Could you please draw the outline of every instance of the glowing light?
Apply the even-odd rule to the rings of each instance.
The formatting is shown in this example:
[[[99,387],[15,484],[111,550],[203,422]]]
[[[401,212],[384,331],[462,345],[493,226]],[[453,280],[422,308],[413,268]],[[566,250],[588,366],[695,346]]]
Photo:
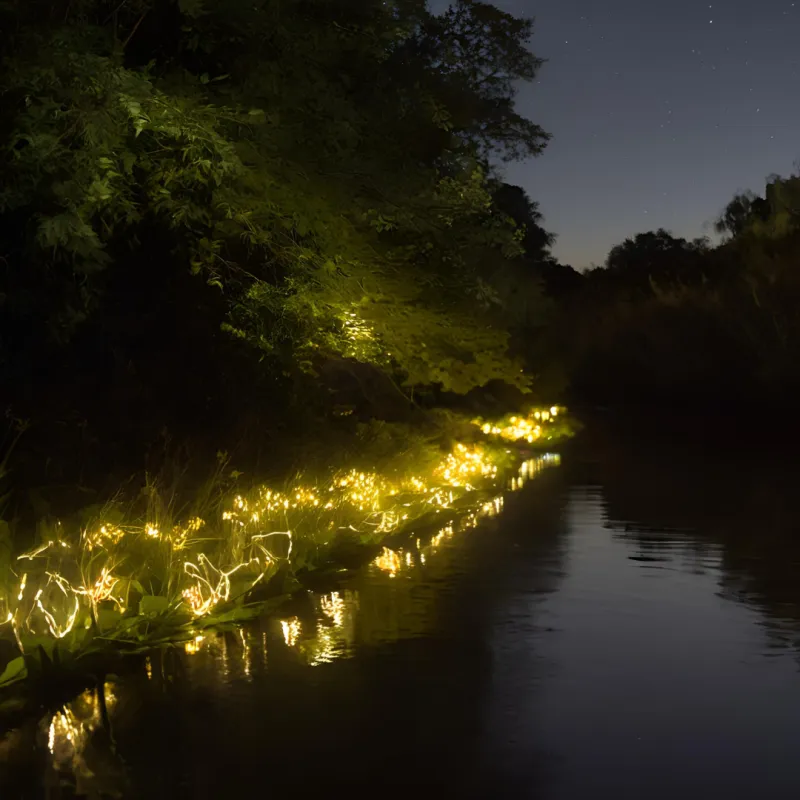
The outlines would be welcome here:
[[[113,591],[119,581],[113,576],[108,568],[104,567],[101,571],[100,578],[91,586],[71,590],[76,594],[83,595],[89,598],[91,605],[95,610],[99,603],[108,600],[112,600],[119,608],[123,608],[120,600],[112,595]]]
[[[87,549],[91,551],[96,548],[100,547],[104,547],[110,544],[115,545],[119,543],[126,533],[124,529],[109,523],[101,525],[94,533],[85,532],[84,537]]]
[[[452,487],[463,487],[469,490],[474,488],[469,479],[484,478],[492,478],[497,475],[498,469],[497,465],[492,463],[482,448],[476,446],[471,448],[463,444],[457,444],[454,449],[434,471],[434,476],[442,479]]]
[[[103,723],[100,705],[96,692],[89,690],[54,713],[46,724],[48,749],[52,758],[53,766],[58,770],[68,769],[76,774],[91,775],[84,759],[84,752],[93,734]],[[111,683],[106,683],[103,687],[106,709],[111,712],[116,701]]]
[[[294,647],[298,641],[302,631],[302,627],[300,621],[296,616],[288,620],[283,620],[280,622],[283,634],[286,645],[290,647]]]
[[[394,579],[403,568],[425,563],[448,538],[479,524],[480,519],[500,513],[503,495],[481,504],[469,493],[475,489],[500,491],[497,450],[485,444],[458,444],[436,464],[412,474],[387,474],[361,469],[343,469],[316,483],[296,481],[280,490],[261,485],[232,498],[209,525],[198,516],[174,524],[159,517],[125,526],[104,519],[50,540],[17,557],[27,569],[12,580],[7,594],[0,597],[0,620],[10,624],[21,651],[26,634],[62,639],[79,624],[90,628],[102,603],[112,603],[123,614],[133,587],[146,595],[154,589],[136,570],[145,564],[149,547],[154,556],[151,566],[168,559],[163,579],[166,621],[171,613],[186,607],[194,618],[206,616],[222,605],[244,595],[282,565],[295,566],[298,543],[326,546],[339,531],[351,531],[363,541],[378,541],[416,519],[458,508],[457,520],[441,528],[424,549],[418,541],[417,555],[384,547],[372,564]],[[549,435],[554,418],[562,411],[556,406],[495,422],[476,421],[484,435],[509,441],[524,440],[532,442]],[[319,626],[330,634],[346,625],[346,602],[338,592],[321,596]],[[522,463],[517,474],[507,479],[516,491],[545,468],[558,463],[558,456],[550,455]],[[301,622],[295,618],[280,623],[287,646],[297,645],[301,634]],[[184,645],[190,656],[198,651],[202,640],[196,638]],[[333,644],[321,642],[318,661],[325,661]],[[300,646],[308,655],[311,637]],[[212,529],[201,537],[197,533],[206,526]],[[54,730],[67,723],[56,719]],[[148,677],[153,667],[147,662]]]
[[[342,321],[343,333],[348,342],[343,355],[347,357],[365,361],[388,358],[389,354],[384,352],[373,328],[355,312],[346,312]]]
[[[40,556],[55,544],[53,540],[43,544],[31,551],[22,554],[17,557],[17,560],[26,560],[24,559],[32,560]]]
[[[201,616],[206,614],[219,603],[229,600],[231,586],[230,577],[251,562],[240,563],[230,570],[224,571],[215,567],[204,553],[199,553],[196,564],[188,561],[184,563],[184,570],[196,583],[184,590],[183,596],[195,616]]]
[[[323,595],[320,599],[320,605],[323,612],[333,623],[336,628],[342,627],[344,623],[345,604],[339,592],[333,592],[329,595]]]
[[[379,569],[388,573],[390,577],[394,578],[401,567],[401,560],[399,554],[387,547],[383,547],[381,554],[372,563]]]
[[[34,604],[42,613],[47,623],[51,635],[55,638],[60,639],[66,636],[73,628],[80,609],[79,599],[66,580],[59,575],[52,573],[47,573],[48,579],[44,588],[38,589],[34,599]],[[47,589],[53,585],[57,586],[66,600],[67,610],[61,609],[65,617],[61,623],[56,619],[55,612],[47,609],[41,599]]]
[[[205,525],[205,521],[198,517],[194,517],[187,522],[184,526],[177,525],[173,527],[173,531],[170,540],[173,550],[179,551],[187,547],[192,535],[196,533]]]
[[[330,630],[324,627],[320,627],[317,632],[316,637],[313,643],[313,651],[309,662],[310,666],[315,666],[326,663],[330,663],[335,659],[337,651],[335,639]]]
[[[524,417],[514,415],[495,423],[489,423],[474,419],[473,424],[477,425],[485,435],[496,436],[507,441],[516,442],[525,441],[532,444],[541,438],[545,430],[542,426],[552,424],[555,419],[564,409],[554,405],[548,409],[534,409]]]

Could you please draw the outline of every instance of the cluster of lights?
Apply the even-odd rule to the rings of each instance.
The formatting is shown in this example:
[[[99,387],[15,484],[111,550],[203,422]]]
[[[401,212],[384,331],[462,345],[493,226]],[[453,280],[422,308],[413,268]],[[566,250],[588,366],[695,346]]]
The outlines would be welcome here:
[[[345,602],[339,592],[333,592],[329,595],[323,595],[320,599],[320,606],[322,611],[329,619],[336,628],[340,628],[344,625],[345,607]]]
[[[343,593],[334,592],[317,596],[319,611],[315,626],[307,631],[297,617],[281,621],[280,624],[286,646],[295,650],[310,667],[332,662],[346,651],[348,643],[352,642],[353,629],[352,625],[348,626],[348,621],[352,621],[354,612],[358,605],[358,596],[356,592],[344,591]]]
[[[259,564],[258,559],[240,563],[231,569],[226,571],[216,567],[204,553],[199,553],[196,562],[185,562],[184,571],[192,581],[191,585],[183,591],[182,596],[195,616],[204,616],[220,603],[228,601],[231,596],[231,576],[242,569],[254,563]],[[253,585],[260,580],[264,570],[254,581]]]
[[[476,488],[496,485],[499,470],[490,450],[478,445],[457,444],[440,462],[423,473],[395,478],[375,472],[352,470],[340,472],[318,485],[299,484],[279,492],[264,485],[245,495],[237,495],[221,514],[221,527],[214,526],[197,516],[175,526],[152,520],[138,526],[120,525],[102,520],[82,532],[76,544],[66,538],[51,540],[18,557],[19,570],[13,572],[15,583],[0,599],[4,624],[9,624],[22,652],[26,635],[48,635],[61,640],[77,627],[97,623],[101,606],[125,613],[130,587],[136,581],[135,558],[155,545],[169,557],[169,611],[182,607],[197,619],[247,593],[281,563],[292,563],[296,536],[327,536],[340,529],[378,538],[397,531],[411,519],[431,509],[437,512],[453,508],[457,500]],[[410,554],[383,548],[374,565],[392,577],[409,563]],[[514,418],[488,430],[505,439],[513,439],[533,421]],[[460,519],[459,528],[475,525],[480,517],[498,512],[502,496]],[[322,612],[339,626],[342,618],[341,598],[333,595],[323,603]],[[299,620],[286,620],[282,626],[287,643],[297,642],[301,630]],[[529,462],[511,483],[514,490],[541,468]],[[560,412],[557,408],[533,413],[537,425],[547,424]],[[433,545],[453,534],[454,527],[443,528]],[[186,647],[200,647],[196,639]]]
[[[434,475],[441,478],[448,485],[454,487],[463,487],[470,491],[475,488],[472,482],[479,478],[492,479],[496,477],[498,472],[497,464],[493,464],[483,449],[479,447],[470,448],[463,444],[457,444],[454,449],[434,471]]]
[[[310,666],[329,663],[346,653],[349,638],[345,629],[348,623],[352,633],[353,616],[358,605],[357,593],[335,591],[328,594],[317,595],[318,614],[315,626],[310,626],[296,616],[278,621],[284,644],[295,652]],[[476,508],[447,523],[436,532],[425,545],[418,537],[408,549],[395,550],[384,546],[371,564],[392,579],[419,563],[424,566],[439,549],[458,534],[477,527],[483,519],[494,517],[503,510],[504,494],[498,494]],[[494,476],[497,472],[480,449],[460,446],[434,470],[440,482],[449,481],[452,486],[458,486],[476,476]],[[375,478],[361,473],[348,473],[333,482],[338,489],[356,492],[360,496],[348,498],[353,502],[378,502],[382,493],[398,492],[385,481],[379,485]],[[560,463],[559,455],[545,454],[522,463],[508,485],[511,491],[519,490],[543,471]],[[399,488],[425,496],[427,501],[443,493],[416,476],[405,481]],[[196,635],[183,645],[187,654],[196,655],[206,641],[204,635]],[[244,632],[240,630],[244,674],[249,675],[249,651]],[[241,508],[247,502],[238,497],[234,503]]]
[[[502,511],[504,503],[504,494],[498,494],[477,508],[459,517],[457,521],[450,521],[438,531],[424,547],[420,539],[416,539],[416,554],[411,549],[396,551],[384,547],[379,555],[373,560],[372,565],[392,578],[396,577],[403,569],[413,567],[417,560],[424,565],[429,555],[459,532],[477,527],[482,519],[497,516]],[[508,488],[512,491],[521,490],[524,485],[549,467],[560,465],[560,457],[555,454],[546,454],[535,459],[531,459],[522,463],[516,476],[512,477]]]
[[[106,601],[111,601],[124,613],[125,609],[120,598],[114,595],[114,591],[119,581],[111,572],[108,567],[103,567],[99,576],[95,583],[89,587],[81,587],[72,590],[78,595],[83,595],[87,597],[95,613],[99,603]]]
[[[170,538],[170,542],[172,549],[177,551],[185,549],[193,536],[201,530],[205,525],[205,521],[199,517],[194,517],[184,524],[174,526],[172,535]]]
[[[292,647],[297,644],[302,633],[302,625],[300,621],[296,616],[290,619],[281,621],[281,627],[285,642],[288,647]]]
[[[548,409],[537,409],[532,411],[526,416],[511,416],[497,422],[485,422],[475,419],[474,424],[478,425],[483,433],[489,436],[496,436],[504,440],[512,442],[523,442],[534,443],[543,436],[547,426],[555,420],[565,410],[557,406],[553,406]]]
[[[395,577],[402,566],[400,555],[393,550],[387,547],[383,547],[379,556],[377,556],[373,563],[379,569],[389,574],[390,577]]]
[[[84,535],[85,548],[89,551],[99,548],[107,548],[111,545],[117,545],[122,539],[128,531],[125,529],[110,523],[106,523],[100,525],[96,530],[91,533],[87,531]]]

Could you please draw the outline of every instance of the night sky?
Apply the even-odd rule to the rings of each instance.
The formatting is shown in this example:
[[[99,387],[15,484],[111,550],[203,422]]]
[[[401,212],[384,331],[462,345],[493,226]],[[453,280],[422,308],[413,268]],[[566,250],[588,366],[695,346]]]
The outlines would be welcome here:
[[[494,0],[494,5],[517,15],[535,16],[536,24],[532,47],[537,56],[548,59],[535,85],[522,89],[519,110],[554,136],[540,158],[506,168],[506,181],[524,186],[545,215],[545,227],[559,236],[554,253],[563,262],[580,268],[603,263],[611,246],[638,232],[664,227],[679,236],[693,237],[711,233],[710,225],[738,189],[749,189],[762,193],[769,173],[790,174],[800,158],[800,0],[722,0],[713,3],[687,0]]]

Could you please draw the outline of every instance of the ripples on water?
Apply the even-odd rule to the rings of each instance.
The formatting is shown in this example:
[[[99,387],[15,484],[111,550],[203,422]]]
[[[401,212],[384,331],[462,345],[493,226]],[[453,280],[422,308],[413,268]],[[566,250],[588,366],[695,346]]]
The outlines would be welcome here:
[[[89,693],[55,714],[8,734],[0,749],[1,797],[54,797],[57,785],[66,780],[90,796],[226,798],[260,796],[301,797],[333,792],[351,796],[435,796],[577,798],[800,797],[795,751],[800,735],[800,677],[797,666],[800,596],[798,517],[792,468],[767,462],[674,459],[643,452],[594,452],[590,461],[578,449],[566,454],[562,468],[543,474],[485,517],[381,554],[376,561],[327,593],[309,593],[283,615],[153,655],[139,672],[107,681],[108,734],[96,695]]]

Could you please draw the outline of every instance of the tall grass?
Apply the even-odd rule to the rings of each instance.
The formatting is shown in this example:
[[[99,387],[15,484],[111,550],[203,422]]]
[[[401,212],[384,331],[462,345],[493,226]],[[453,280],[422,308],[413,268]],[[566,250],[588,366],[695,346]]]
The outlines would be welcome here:
[[[421,524],[424,519],[441,520],[479,508],[515,456],[507,443],[545,441],[568,433],[556,409],[542,410],[490,423],[479,420],[465,431],[473,441],[444,444],[441,437],[409,435],[404,443],[396,428],[366,428],[361,432],[371,445],[342,454],[341,466],[298,473],[279,485],[247,484],[222,453],[207,480],[187,496],[180,469],[146,480],[139,494],[131,499],[120,494],[76,520],[50,520],[40,526],[35,547],[11,557],[5,566],[0,601],[2,631],[19,652],[0,677],[0,687],[16,682],[41,666],[75,667],[104,651],[137,652],[160,642],[189,640],[205,627],[240,621],[260,612],[265,602],[288,591],[297,577],[330,562],[336,546],[346,541],[357,547],[370,547]],[[367,451],[375,467],[367,468]]]

